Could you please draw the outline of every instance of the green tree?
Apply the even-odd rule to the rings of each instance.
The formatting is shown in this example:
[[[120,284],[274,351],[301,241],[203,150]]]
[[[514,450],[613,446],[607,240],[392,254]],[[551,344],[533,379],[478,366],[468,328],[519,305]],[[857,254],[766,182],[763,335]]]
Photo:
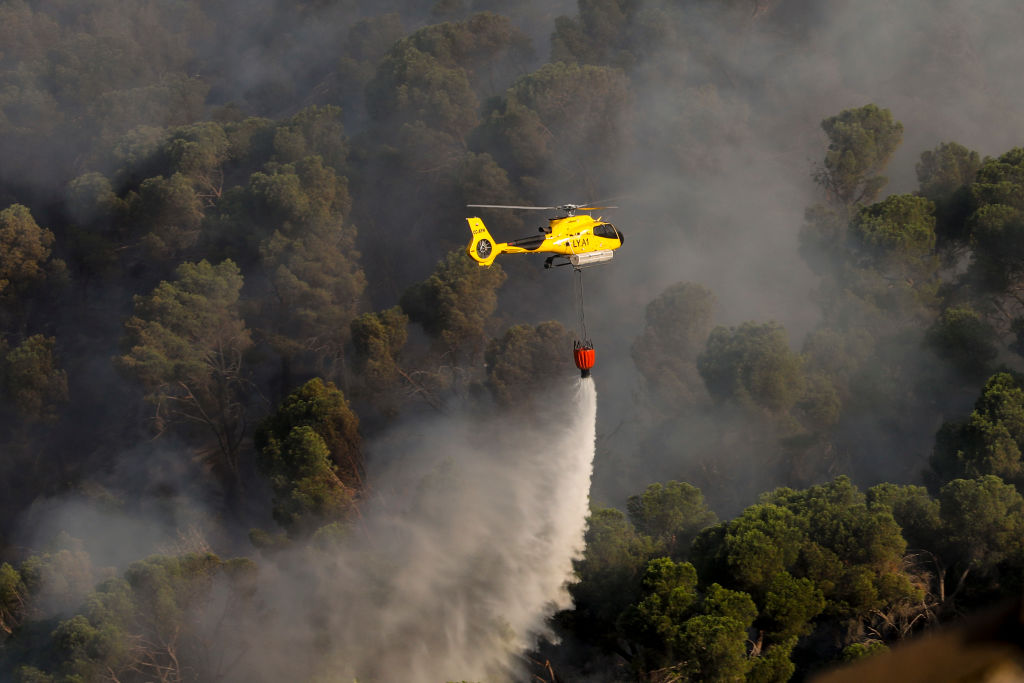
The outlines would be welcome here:
[[[224,186],[224,166],[229,159],[232,150],[230,141],[223,125],[210,121],[174,128],[169,134],[161,150],[166,159],[166,163],[177,172],[191,181],[196,192],[197,198],[206,206],[212,206],[222,197]]]
[[[638,605],[638,611],[651,626],[658,636],[668,639],[674,639],[678,631],[679,624],[675,623],[683,621],[697,601],[697,572],[691,564],[684,562],[677,563],[665,557],[650,560],[647,564],[642,583],[643,588],[647,595]]]
[[[118,197],[109,178],[98,172],[90,172],[77,177],[68,184],[66,196],[69,211],[73,220],[82,225],[88,225],[98,221],[112,221],[116,215],[125,211],[126,207],[124,200]]]
[[[461,21],[427,26],[396,42],[381,62],[366,89],[366,107],[373,122],[373,135],[363,140],[362,171],[357,177],[361,185],[355,196],[373,204],[360,207],[361,227],[368,236],[402,224],[404,238],[391,241],[367,240],[361,245],[369,270],[384,271],[374,280],[393,282],[398,293],[410,283],[409,273],[424,272],[433,257],[421,244],[440,242],[446,250],[465,242],[465,223],[451,209],[425,216],[414,197],[429,198],[434,205],[452,207],[461,203],[486,201],[489,194],[497,204],[511,201],[507,174],[488,154],[470,150],[469,140],[480,120],[479,97],[503,91],[514,73],[520,73],[522,66],[512,66],[527,47],[525,37],[507,18],[485,12]]]
[[[695,283],[681,282],[669,287],[647,305],[645,331],[632,343],[631,352],[633,360],[660,403],[683,408],[696,404],[705,391],[696,367],[697,356],[703,350],[712,326],[712,313],[716,297],[707,289]]]
[[[761,650],[756,656],[752,655],[752,661],[750,670],[747,675],[747,683],[783,683],[790,680],[795,672],[796,668],[790,657],[798,639],[794,636],[784,641],[769,646]]]
[[[568,586],[575,606],[573,611],[565,615],[563,621],[573,632],[610,651],[619,652],[628,660],[630,656],[628,652],[623,652],[618,642],[620,635],[618,622],[624,611],[639,600],[641,581],[654,548],[650,540],[637,534],[622,512],[613,508],[594,508],[588,518],[583,557],[573,563],[579,581]]]
[[[935,240],[933,208],[931,201],[917,195],[891,195],[883,201],[857,209],[847,227],[847,247],[836,249],[837,269],[826,285],[830,290],[826,305],[833,310],[825,314],[832,320],[845,320],[848,327],[861,325],[873,330],[888,331],[897,326],[908,326],[907,321],[931,318],[929,307],[935,303],[939,282],[937,276],[938,260],[935,254]]]
[[[15,671],[15,679],[16,683],[54,683],[54,678],[50,675],[35,667],[28,665],[23,665]]]
[[[764,595],[764,617],[773,640],[784,641],[793,636],[807,636],[813,629],[811,621],[823,611],[826,605],[824,594],[811,579],[804,577],[798,579],[784,571],[774,575],[767,584]]]
[[[808,539],[804,521],[787,508],[771,504],[759,504],[747,508],[741,516],[727,523],[719,551],[721,559],[731,583],[748,592],[762,592],[770,578],[793,567]]]
[[[0,635],[0,641],[11,635],[23,619],[26,607],[27,590],[20,573],[8,563],[4,562],[0,567]]]
[[[620,622],[626,630],[625,637],[634,641],[635,656],[631,659],[633,666],[643,674],[657,669],[685,675],[696,680],[742,680],[750,665],[747,655],[747,633],[757,614],[757,608],[750,596],[745,593],[724,588],[716,583],[710,585],[702,597],[698,599],[696,570],[688,563],[677,563],[667,558],[656,558],[648,563],[643,577],[641,599],[623,614]]]
[[[209,33],[209,21],[202,11],[186,3],[157,6],[146,12],[134,12],[118,3],[71,8],[63,4],[5,12],[3,71],[4,91],[0,101],[0,126],[3,130],[4,179],[28,183],[64,183],[83,167],[101,167],[109,160],[109,152],[120,135],[138,125],[178,125],[200,118],[210,80],[192,75],[188,65],[196,58],[193,50]]]
[[[968,306],[955,306],[946,309],[926,332],[925,343],[940,357],[948,362],[967,378],[977,381],[988,375],[992,370],[992,366],[999,353],[996,332],[992,326],[975,310]]]
[[[934,204],[926,198],[913,195],[891,195],[881,202],[860,208],[851,220],[849,234],[855,247],[863,256],[869,265],[885,276],[907,279],[924,279],[933,275],[937,266],[934,255],[935,243],[935,219],[933,214]]]
[[[937,551],[941,540],[941,521],[939,513],[939,502],[928,493],[927,489],[922,486],[910,485],[899,486],[891,483],[882,483],[870,488],[866,493],[866,499],[869,505],[883,505],[890,510],[910,548]]]
[[[993,577],[1002,562],[1012,561],[1018,573],[1024,559],[1024,499],[1014,487],[993,475],[985,475],[975,479],[957,479],[945,484],[939,492],[940,514],[945,529],[948,552],[964,569],[977,571],[983,576]]]
[[[591,561],[600,558],[602,574],[579,572],[580,583],[571,588],[574,595],[587,596],[587,614],[564,620],[576,635],[628,659],[639,675],[673,675],[696,679],[782,681],[796,671],[791,655],[800,638],[835,638],[837,652],[869,631],[898,639],[929,619],[936,602],[925,592],[943,560],[938,557],[934,575],[913,560],[927,545],[909,555],[896,514],[919,542],[931,544],[933,555],[948,552],[943,537],[950,527],[939,516],[939,504],[920,487],[878,486],[865,496],[846,476],[802,490],[776,488],[733,520],[702,529],[692,545],[692,564],[657,556],[662,548],[649,543],[646,560],[626,539],[642,539],[616,510],[603,511],[600,526],[593,517],[586,550]],[[613,638],[605,627],[600,640],[582,624],[594,625],[596,613],[616,624]],[[619,581],[602,585],[604,603],[592,579],[615,576]],[[751,627],[761,634],[754,642],[747,641]],[[634,508],[641,498],[635,497],[629,501]],[[647,497],[660,492],[648,488]]]
[[[204,214],[202,201],[189,178],[179,172],[168,178],[161,176],[150,178],[142,182],[137,193],[129,198],[130,211],[134,222],[148,230],[141,240],[149,259],[165,260],[180,255],[198,243]]]
[[[356,314],[366,283],[355,248],[356,230],[346,219],[351,203],[345,179],[340,177],[318,157],[308,157],[296,163],[275,167],[272,172],[254,174],[250,182],[250,210],[263,216],[261,222],[270,234],[259,245],[260,262],[272,288],[271,295],[261,299],[260,331],[282,359],[283,390],[289,388],[292,361],[307,353],[320,363],[319,372],[342,359],[350,323]]]
[[[476,154],[471,152],[463,156],[455,171],[458,196],[463,204],[478,203],[496,203],[510,201],[509,198],[515,196],[516,191],[507,171],[500,166],[489,153]],[[513,217],[507,216],[496,216],[496,221],[488,220],[488,225],[492,230],[496,227],[502,230],[510,225],[516,225]]]
[[[833,379],[821,373],[805,373],[805,380],[802,393],[796,404],[794,413],[800,423],[810,434],[817,435],[827,434],[832,427],[840,420],[842,408],[842,400],[839,389]]]
[[[481,141],[486,140],[498,163],[528,187],[547,171],[557,171],[576,187],[584,187],[589,194],[599,193],[598,177],[629,138],[628,107],[631,97],[625,75],[618,69],[558,62],[545,65],[536,71],[516,80],[503,99],[489,106],[479,133]]]
[[[939,247],[955,253],[968,244],[966,221],[972,210],[970,188],[981,165],[979,154],[955,142],[939,144],[934,150],[923,152],[916,166],[920,194],[935,203],[936,235]]]
[[[762,608],[761,616],[772,640],[780,641],[807,630],[798,616],[818,614],[837,621],[872,621],[876,610],[885,611],[909,604],[920,605],[925,597],[914,576],[907,573],[903,559],[907,545],[889,508],[867,505],[866,498],[845,476],[832,482],[800,491],[784,488],[762,496],[762,502],[748,508],[736,519],[703,532],[694,542],[693,558],[705,580],[717,580],[750,593]],[[822,606],[814,596],[818,590],[825,600]]]
[[[14,204],[0,211],[0,297],[7,298],[22,293],[46,276],[45,264],[49,258],[55,237],[51,231],[38,225],[27,207],[19,204]]]
[[[117,168],[115,179],[124,181],[126,185],[139,185],[145,178],[154,177],[167,169],[161,158],[161,149],[166,142],[168,133],[164,127],[155,125],[143,125],[125,132],[114,144],[110,153]]]
[[[355,370],[361,379],[372,402],[387,413],[394,413],[397,409],[392,395],[404,373],[398,362],[399,356],[408,338],[408,317],[398,305],[377,313],[365,313],[355,318],[350,325],[354,352]]]
[[[321,158],[325,166],[331,169],[340,177],[344,173],[348,154],[348,146],[344,131],[341,108],[334,106],[311,106],[300,111],[293,116],[278,123],[275,127],[273,138],[274,161],[285,164],[297,163],[305,159],[315,156]]]
[[[552,37],[552,61],[577,61],[588,64],[608,64],[625,68],[630,67],[637,57],[630,51],[643,48],[627,41],[633,36],[629,28],[642,4],[631,0],[594,0],[578,4],[579,15],[575,18],[560,16],[555,19],[555,31]]]
[[[317,527],[342,517],[352,510],[363,488],[364,468],[357,417],[351,410],[343,394],[332,384],[314,378],[289,395],[275,413],[264,420],[255,431],[255,444],[259,455],[257,462],[261,472],[270,480],[274,493],[274,517],[290,534],[301,535],[312,533]]]
[[[896,328],[931,317],[930,307],[935,305],[939,282],[937,275],[939,263],[935,254],[936,236],[932,201],[918,195],[892,195],[878,203],[850,208],[850,219],[844,223],[840,214],[832,210],[824,219],[836,221],[835,230],[825,241],[808,248],[821,250],[818,255],[829,267],[822,271],[824,281],[819,295],[828,324],[840,328],[863,328],[878,336],[888,335]]]
[[[76,279],[86,285],[95,279],[111,279],[117,270],[120,248],[128,243],[129,223],[128,202],[115,193],[110,179],[100,173],[92,172],[77,177],[68,184],[66,197],[69,214],[74,223],[68,231],[68,246],[69,262],[76,275]]]
[[[84,615],[77,615],[60,623],[51,635],[54,648],[58,654],[60,671],[69,680],[97,680],[107,670],[117,670],[130,667],[131,657],[123,651],[128,648],[121,642],[124,636],[119,630],[109,629],[97,629]]]
[[[712,616],[727,617],[749,626],[754,620],[758,612],[757,607],[749,594],[725,588],[716,583],[712,583],[706,590],[703,600],[702,608],[704,612]]]
[[[312,532],[320,525],[341,517],[352,508],[353,494],[335,473],[326,444],[312,427],[302,425],[292,429],[281,443],[271,436],[260,450],[261,457],[257,460],[261,470],[268,478],[274,490],[273,517],[293,535],[304,535]]]
[[[974,210],[966,222],[971,240],[972,258],[968,271],[969,280],[983,293],[1017,311],[1021,306],[1017,303],[1024,281],[1024,271],[1020,260],[1024,251],[1024,148],[1015,148],[999,157],[985,159],[970,187],[971,199]]]
[[[464,69],[453,65],[446,65],[436,57],[417,48],[413,42],[399,40],[380,64],[374,77],[366,86],[366,104],[372,119],[393,138],[402,127],[419,125],[443,134],[453,142],[461,140],[478,122],[478,101]]]
[[[342,51],[337,63],[336,76],[338,82],[339,100],[346,115],[350,117],[363,107],[365,87],[374,76],[377,66],[391,47],[406,35],[401,18],[397,12],[393,12],[359,19],[349,28],[345,38],[338,47]]]
[[[101,576],[81,542],[65,534],[60,534],[47,551],[30,554],[21,565],[20,573],[29,596],[33,616],[37,618],[71,613],[78,608]]]
[[[1005,295],[1010,294],[1010,305],[1014,303],[1013,297],[1020,292],[1024,272],[1018,259],[1024,256],[1024,217],[1018,208],[1003,204],[994,203],[981,205],[968,219],[968,228],[971,234],[972,258],[968,272],[969,277],[981,293],[990,295],[998,301]]]
[[[1021,453],[1024,446],[1024,391],[1015,375],[1005,372],[995,374],[989,379],[975,404],[974,410],[966,421],[951,421],[944,423],[936,436],[934,450],[929,462],[940,484],[959,478],[993,475],[1012,481],[1020,481],[1024,470]]]
[[[922,152],[916,170],[920,192],[923,196],[936,202],[943,200],[959,190],[968,186],[973,182],[982,162],[978,153],[954,142],[940,144],[933,150]]]
[[[798,400],[803,381],[800,358],[790,350],[784,329],[776,323],[759,324],[747,321],[738,327],[715,327],[708,338],[706,350],[697,357],[697,367],[712,397],[718,400],[733,400],[742,405],[759,408],[772,413],[785,413]]]
[[[687,620],[680,637],[681,645],[678,657],[684,661],[682,668],[693,680],[710,681],[743,681],[752,664],[747,655],[747,630],[750,624],[741,622],[731,616],[697,615]]]
[[[637,644],[637,653],[632,659],[633,666],[643,671],[661,668],[676,660],[676,650],[680,645],[682,632],[698,601],[697,588],[697,572],[691,564],[683,562],[677,563],[665,557],[650,560],[646,565],[641,584],[641,599],[624,611],[620,621],[628,637]]]
[[[507,277],[498,264],[488,268],[481,268],[465,255],[461,249],[450,253],[438,263],[434,271],[426,280],[411,287],[402,295],[400,304],[411,320],[420,324],[429,335],[440,341],[453,356],[465,352],[472,359],[483,350],[485,327],[497,304],[497,290]]]
[[[823,164],[813,175],[815,182],[824,190],[826,203],[813,205],[806,210],[804,224],[799,234],[801,255],[812,268],[821,274],[829,274],[847,259],[846,231],[849,221],[860,206],[872,203],[888,180],[881,174],[902,139],[903,125],[894,121],[889,111],[870,104],[860,108],[844,110],[835,116],[824,119],[821,125],[829,141]]]
[[[8,352],[4,358],[0,347],[0,380],[6,397],[20,420],[28,423],[56,421],[58,407],[68,401],[67,373],[58,367],[55,356],[55,338],[33,335]]]
[[[1021,187],[1024,182],[1024,148],[1016,147],[996,158],[986,158],[977,172],[970,188],[972,197],[978,206],[997,205],[1021,208],[1024,197],[1021,193]]]
[[[506,16],[488,12],[473,15],[461,22],[448,22],[428,26],[413,33],[398,43],[396,49],[404,42],[431,56],[446,67],[464,69],[474,92],[482,96],[494,95],[515,76],[524,71],[527,63],[533,56],[529,38]]]
[[[231,630],[240,628],[244,618],[255,618],[255,607],[249,600],[255,567],[249,560],[223,560],[211,554],[201,555],[193,554],[179,557],[153,556],[130,565],[122,578],[106,580],[89,596],[81,613],[61,622],[51,635],[49,666],[61,680],[179,680],[189,674],[206,680],[229,675],[245,650],[243,641],[231,637]],[[212,651],[214,641],[218,651]]]
[[[874,641],[866,643],[854,643],[848,646],[843,649],[841,658],[843,662],[852,662],[881,654],[889,651],[889,647],[883,643],[878,641]]]
[[[543,396],[545,391],[566,378],[572,370],[569,351],[572,347],[572,334],[558,322],[548,321],[535,326],[525,325],[516,325],[509,328],[502,337],[493,339],[488,345],[485,354],[488,386],[500,405],[507,407],[518,405],[531,405],[533,397]]]
[[[867,506],[865,495],[858,491],[845,476],[799,493],[781,489],[773,495],[775,502],[786,505],[790,510],[799,510],[813,546],[804,550],[806,557],[817,557],[802,572],[795,572],[792,567],[787,570],[798,578],[802,575],[815,581],[828,600],[826,610],[837,618],[870,620],[873,610],[886,610],[905,603],[921,604],[923,592],[906,570],[903,560],[907,545],[899,526],[888,509]]]
[[[233,262],[227,261],[215,266],[204,260],[197,263],[183,263],[177,269],[175,282],[160,282],[150,295],[134,297],[135,313],[125,324],[124,354],[117,358],[117,365],[142,384],[146,391],[146,399],[156,406],[156,426],[160,432],[172,423],[197,426],[213,437],[216,447],[211,452],[213,470],[230,491],[237,485],[240,445],[245,435],[249,383],[246,377],[244,354],[252,345],[250,334],[239,314],[238,300],[243,278]]]
[[[830,482],[799,491],[783,488],[766,495],[765,499],[777,505],[783,505],[797,513],[806,525],[807,532],[813,541],[831,550],[849,562],[868,565],[874,570],[882,572],[890,571],[900,566],[905,544],[898,526],[888,511],[868,507],[865,494],[859,491],[847,476],[840,476]]]
[[[700,490],[687,483],[671,481],[664,485],[657,483],[649,485],[643,494],[630,496],[627,502],[627,512],[637,531],[652,538],[667,556],[684,558],[689,552],[689,545],[699,532],[717,521],[717,516],[707,506]]]
[[[820,125],[830,140],[822,168],[815,173],[815,181],[824,188],[830,200],[842,206],[851,207],[873,201],[887,182],[887,178],[881,174],[895,150],[902,141],[903,125],[894,120],[890,111],[873,104],[869,104],[859,108],[844,110],[837,115],[824,119]]]

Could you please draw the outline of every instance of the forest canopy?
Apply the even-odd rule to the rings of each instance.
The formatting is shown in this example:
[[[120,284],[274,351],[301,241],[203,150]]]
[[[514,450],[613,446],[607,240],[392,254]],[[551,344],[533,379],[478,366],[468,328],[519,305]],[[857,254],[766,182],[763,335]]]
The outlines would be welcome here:
[[[327,671],[384,681],[389,671],[353,654],[326,598],[335,582],[398,612],[385,587],[423,583],[438,566],[472,571],[476,598],[509,589],[488,583],[502,543],[452,557],[431,546],[420,576],[408,576],[382,549],[429,544],[416,523],[453,538],[464,521],[458,503],[487,496],[454,454],[422,451],[433,424],[452,424],[451,444],[468,432],[481,448],[565,423],[572,340],[580,335],[570,279],[516,255],[483,270],[465,256],[467,204],[545,205],[606,199],[629,241],[611,263],[584,273],[589,328],[597,346],[597,444],[584,548],[573,564],[570,607],[533,626],[525,645],[493,624],[496,647],[533,649],[518,665],[542,680],[789,680],[884,651],[903,640],[1020,594],[1024,567],[1024,108],[1014,75],[1024,68],[1013,49],[1024,10],[1010,1],[937,8],[921,0],[885,10],[886,37],[863,29],[886,2],[653,0],[375,2],[0,0],[0,679],[18,681],[326,680]],[[536,233],[540,214],[480,212],[501,240]],[[517,507],[535,510],[562,493],[544,480]],[[536,481],[506,462],[507,490]],[[395,632],[413,639],[427,629],[395,619]],[[251,633],[253,622],[284,634],[278,643]],[[275,582],[303,587],[299,595],[274,592]]]

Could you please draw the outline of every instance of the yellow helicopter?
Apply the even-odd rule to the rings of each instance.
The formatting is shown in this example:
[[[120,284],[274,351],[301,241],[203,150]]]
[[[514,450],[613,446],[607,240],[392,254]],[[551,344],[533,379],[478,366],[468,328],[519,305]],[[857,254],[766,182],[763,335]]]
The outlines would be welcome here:
[[[623,234],[618,228],[600,218],[595,219],[590,214],[576,215],[576,211],[589,211],[618,208],[611,206],[584,206],[573,204],[544,207],[469,204],[469,208],[489,208],[523,210],[560,210],[564,215],[550,218],[548,227],[539,227],[539,234],[501,243],[496,242],[479,217],[466,218],[473,236],[467,247],[467,254],[482,267],[489,267],[498,255],[504,253],[542,253],[551,254],[545,261],[545,268],[571,264],[575,269],[611,260],[615,249],[619,248],[624,242]]]

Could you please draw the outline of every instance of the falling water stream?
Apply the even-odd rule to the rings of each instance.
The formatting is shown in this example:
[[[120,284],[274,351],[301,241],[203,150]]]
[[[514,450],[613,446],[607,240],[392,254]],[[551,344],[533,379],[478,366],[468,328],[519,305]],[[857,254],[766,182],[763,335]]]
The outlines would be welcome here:
[[[349,543],[305,566],[303,581],[292,579],[281,610],[303,609],[287,619],[293,630],[289,641],[275,645],[294,657],[315,646],[308,656],[317,661],[313,681],[396,681],[417,682],[525,680],[520,655],[536,646],[538,636],[549,635],[548,619],[558,610],[572,607],[567,587],[573,576],[572,563],[583,551],[595,438],[597,401],[594,383],[589,377],[526,416],[493,418],[443,417],[404,427],[405,433],[376,448],[401,453],[391,470],[379,473],[380,506],[364,510],[362,543]],[[432,463],[414,476],[408,461]]]

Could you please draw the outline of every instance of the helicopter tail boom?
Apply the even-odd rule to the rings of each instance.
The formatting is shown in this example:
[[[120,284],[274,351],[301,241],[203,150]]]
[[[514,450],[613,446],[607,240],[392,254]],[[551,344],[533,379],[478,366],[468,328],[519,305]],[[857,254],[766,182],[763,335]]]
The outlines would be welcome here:
[[[490,267],[497,256],[505,250],[507,243],[497,243],[489,232],[481,219],[477,217],[466,218],[472,234],[471,240],[467,247],[467,253],[472,258],[482,267]]]

